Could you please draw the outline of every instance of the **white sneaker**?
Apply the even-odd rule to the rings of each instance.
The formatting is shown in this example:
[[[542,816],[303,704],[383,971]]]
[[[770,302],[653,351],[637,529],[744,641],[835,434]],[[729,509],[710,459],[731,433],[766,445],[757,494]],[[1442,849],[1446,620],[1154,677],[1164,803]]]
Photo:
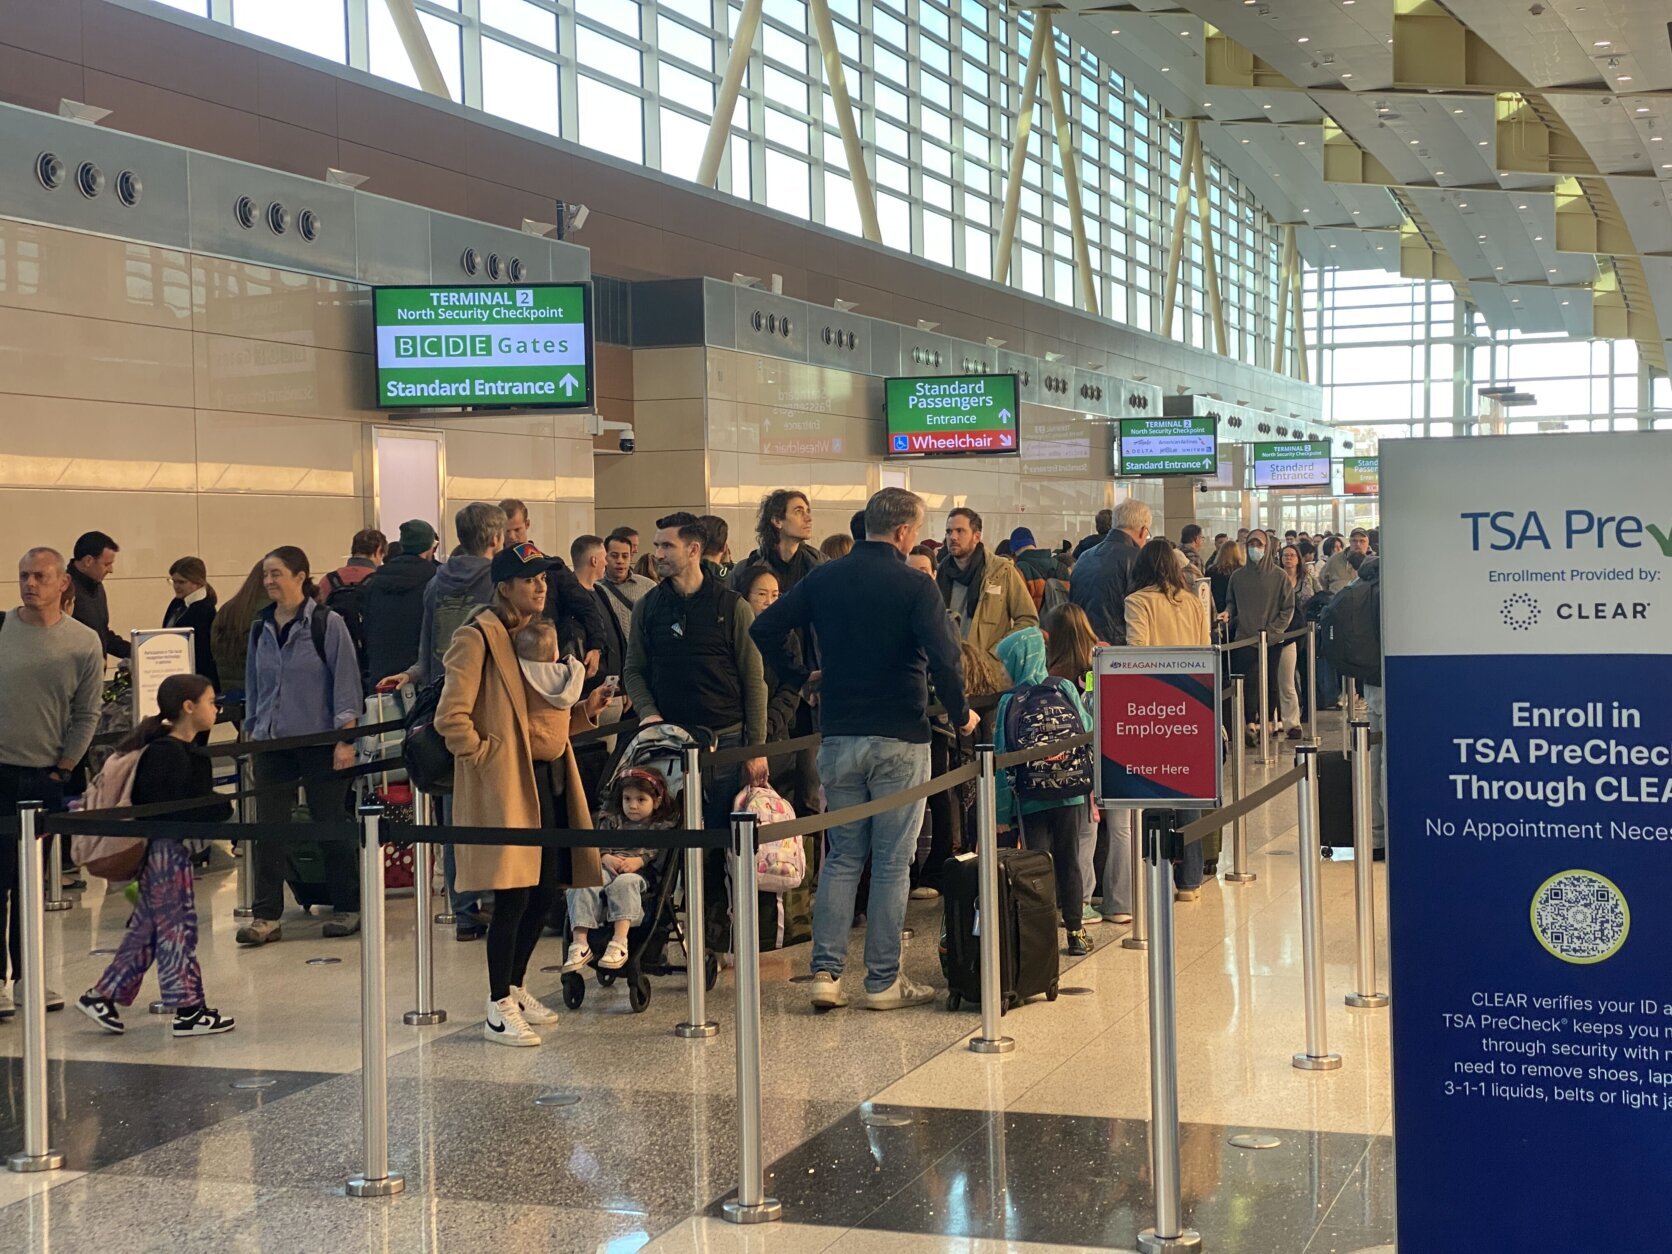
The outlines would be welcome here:
[[[607,944],[605,950],[598,963],[600,968],[606,970],[618,970],[626,965],[628,958],[628,949],[625,943],[612,938]]]
[[[0,1021],[8,1020],[14,1016],[16,1009],[15,1003],[9,989],[4,981],[0,979]]]
[[[909,900],[934,900],[939,898],[941,894],[935,888],[925,885],[921,885],[911,889],[909,895]]]
[[[510,998],[516,1005],[526,1023],[535,1024],[552,1024],[558,1022],[558,1015],[520,986],[511,986]]]
[[[936,995],[934,988],[914,984],[901,973],[889,988],[878,993],[866,992],[864,1004],[866,1009],[883,1011],[924,1004],[933,1000]]]
[[[841,989],[840,980],[829,972],[821,971],[813,974],[811,999],[814,1011],[819,1012],[847,1006],[848,1001]]]
[[[488,999],[483,1033],[487,1040],[501,1045],[531,1047],[541,1045],[541,1040],[524,1019],[514,994],[502,1000]]]
[[[592,952],[587,942],[578,940],[571,943],[561,971],[565,974],[580,970],[592,960]]]

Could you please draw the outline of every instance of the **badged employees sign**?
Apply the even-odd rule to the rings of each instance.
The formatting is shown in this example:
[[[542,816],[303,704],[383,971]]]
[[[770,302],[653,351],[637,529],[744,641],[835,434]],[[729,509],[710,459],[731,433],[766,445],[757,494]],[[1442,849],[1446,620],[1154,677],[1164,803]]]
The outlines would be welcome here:
[[[1098,796],[1100,804],[1136,806],[1163,804],[1178,808],[1211,808],[1218,803],[1220,754],[1217,652],[1211,648],[1103,647],[1094,651],[1096,739],[1099,747]]]
[[[947,377],[896,378],[885,380],[885,415],[887,430],[887,451],[890,456],[909,456],[966,454],[1019,455],[1018,383],[1016,375],[978,375]]]
[[[591,408],[593,397],[589,286],[582,283],[483,287],[393,287],[373,291],[377,360],[379,407],[530,407]]]

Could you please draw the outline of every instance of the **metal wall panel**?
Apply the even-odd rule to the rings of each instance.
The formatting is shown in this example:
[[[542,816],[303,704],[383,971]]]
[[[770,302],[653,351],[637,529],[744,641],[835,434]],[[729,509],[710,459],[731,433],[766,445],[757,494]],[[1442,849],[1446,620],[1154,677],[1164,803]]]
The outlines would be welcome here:
[[[355,199],[358,250],[356,277],[366,284],[423,284],[431,281],[431,212],[418,206],[383,198],[358,195]]]
[[[738,287],[734,322],[737,349],[800,362],[808,361],[808,337],[809,307],[803,302],[756,289]]]
[[[705,342],[708,346],[720,349],[735,350],[737,346],[736,310],[738,289],[736,285],[712,278],[703,280]]]
[[[191,246],[194,251],[333,276],[354,277],[357,253],[356,224],[352,190],[202,153],[187,154]],[[307,238],[311,222],[314,238]]]

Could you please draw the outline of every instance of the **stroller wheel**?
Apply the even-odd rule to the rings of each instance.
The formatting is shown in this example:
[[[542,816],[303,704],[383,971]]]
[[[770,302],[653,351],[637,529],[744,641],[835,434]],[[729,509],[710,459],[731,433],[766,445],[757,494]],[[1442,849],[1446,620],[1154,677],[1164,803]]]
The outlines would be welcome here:
[[[564,1004],[571,1010],[580,1008],[584,1000],[584,981],[579,973],[572,972],[562,975],[563,998]]]
[[[709,952],[705,954],[704,967],[704,977],[706,990],[712,991],[717,983],[719,970],[719,959],[713,952]]]
[[[597,971],[597,980],[599,985],[606,988],[612,986],[618,976],[616,971],[599,968]]]
[[[635,1013],[642,1013],[647,1007],[651,994],[651,986],[648,977],[641,975],[629,982],[628,989],[630,1008]]]

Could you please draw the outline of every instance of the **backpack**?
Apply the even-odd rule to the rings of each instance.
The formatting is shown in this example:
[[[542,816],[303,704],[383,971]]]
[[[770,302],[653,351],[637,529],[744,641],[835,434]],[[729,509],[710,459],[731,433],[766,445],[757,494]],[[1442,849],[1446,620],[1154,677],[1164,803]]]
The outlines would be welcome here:
[[[136,878],[144,863],[150,845],[146,838],[134,836],[74,835],[71,839],[72,858],[76,863],[99,877],[119,883]],[[89,783],[83,801],[83,809],[91,811],[125,808],[132,804],[132,792],[138,764],[145,748],[111,755]]]
[[[1004,733],[1007,752],[1030,750],[1089,731],[1067,681],[1055,678],[1044,683],[1019,686],[1011,692],[1004,714]],[[1092,749],[1088,744],[1012,768],[1012,789],[1019,799],[1029,801],[1056,800],[1088,795],[1092,788]]]
[[[329,572],[324,578],[325,595],[322,606],[340,615],[348,628],[357,658],[364,658],[364,581],[349,583],[340,580],[336,572]]]
[[[333,611],[316,603],[313,613],[309,617],[310,636],[314,650],[326,672],[328,682],[334,683],[334,673],[327,649],[326,640],[329,618]],[[263,621],[259,616],[251,625],[248,642],[248,651],[254,653]]]
[[[1357,680],[1379,683],[1381,676],[1381,655],[1374,617],[1379,611],[1379,584],[1356,582],[1335,595],[1318,619],[1320,652],[1339,673]]]
[[[1070,602],[1070,581],[1058,578],[1052,578],[1044,581],[1042,597],[1038,604],[1042,617]]]
[[[763,843],[756,852],[759,891],[775,893],[786,892],[800,887],[807,870],[804,844],[799,836]],[[732,811],[746,810],[754,814],[760,826],[796,818],[793,808],[770,786],[749,785],[736,795]]]
[[[433,673],[439,673],[443,670],[442,659],[456,631],[467,623],[482,603],[465,592],[456,592],[436,597],[432,612],[432,654],[429,660]]]

